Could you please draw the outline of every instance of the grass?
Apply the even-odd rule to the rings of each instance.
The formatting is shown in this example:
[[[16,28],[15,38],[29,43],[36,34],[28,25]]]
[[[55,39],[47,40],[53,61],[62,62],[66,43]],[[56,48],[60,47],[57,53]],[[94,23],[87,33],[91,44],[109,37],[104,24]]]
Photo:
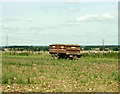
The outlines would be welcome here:
[[[91,54],[83,55],[82,56],[79,60],[61,59],[56,60],[52,59],[50,55],[49,54],[27,55],[18,55],[14,54],[10,53],[12,54],[3,54],[2,61],[2,86],[3,92],[9,92],[7,91],[14,92],[117,92],[118,90],[118,64],[118,60],[114,54],[113,56],[110,52],[111,57],[107,54],[106,56],[104,55],[100,57],[98,55],[94,56],[90,55]],[[6,87],[10,84],[10,89]]]

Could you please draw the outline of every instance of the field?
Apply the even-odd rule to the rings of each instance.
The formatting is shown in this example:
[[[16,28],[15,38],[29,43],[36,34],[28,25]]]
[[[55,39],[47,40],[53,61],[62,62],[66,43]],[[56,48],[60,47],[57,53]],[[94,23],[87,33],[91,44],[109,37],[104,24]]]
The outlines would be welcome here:
[[[92,55],[84,54],[79,60],[61,59],[57,59],[59,60],[52,59],[50,55],[46,53],[44,54],[37,54],[25,55],[5,54],[5,52],[2,56],[2,91],[5,92],[117,92],[118,90],[118,62],[117,53],[108,53],[105,55],[100,55],[102,56],[96,55]]]

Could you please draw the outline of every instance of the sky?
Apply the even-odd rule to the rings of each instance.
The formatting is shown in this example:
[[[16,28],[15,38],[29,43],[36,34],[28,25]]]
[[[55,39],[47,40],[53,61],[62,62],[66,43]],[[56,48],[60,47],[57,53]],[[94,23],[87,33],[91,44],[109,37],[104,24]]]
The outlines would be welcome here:
[[[2,45],[5,46],[7,45],[6,37],[8,34],[8,45],[24,45],[43,46],[43,45],[47,46],[51,44],[69,44],[90,45],[102,45],[104,39],[104,44],[107,45],[117,45],[118,43],[118,3],[116,2],[2,2],[1,5],[1,21],[2,23],[0,24],[2,32]]]

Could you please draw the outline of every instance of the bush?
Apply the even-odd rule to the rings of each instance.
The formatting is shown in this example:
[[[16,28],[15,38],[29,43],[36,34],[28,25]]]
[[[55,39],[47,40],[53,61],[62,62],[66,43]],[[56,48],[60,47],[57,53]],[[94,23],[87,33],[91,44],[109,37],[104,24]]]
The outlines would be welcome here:
[[[81,56],[84,57],[99,58],[118,58],[118,53],[82,53]]]

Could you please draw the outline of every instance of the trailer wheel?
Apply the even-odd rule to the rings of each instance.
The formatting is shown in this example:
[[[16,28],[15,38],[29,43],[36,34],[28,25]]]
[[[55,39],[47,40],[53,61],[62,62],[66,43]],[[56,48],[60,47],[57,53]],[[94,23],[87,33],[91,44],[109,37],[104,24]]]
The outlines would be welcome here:
[[[74,57],[78,60],[79,59],[77,55]]]
[[[78,60],[78,56],[76,54],[73,58],[73,59]]]
[[[56,59],[58,59],[56,55],[55,58]]]
[[[77,55],[78,59],[79,58],[83,55]]]
[[[65,59],[69,58],[67,57],[69,56],[65,55]]]
[[[55,59],[59,59],[59,55],[55,55]]]
[[[55,54],[52,54],[52,59],[56,58],[55,57]]]
[[[58,57],[58,59],[61,59],[62,58],[59,54]]]

